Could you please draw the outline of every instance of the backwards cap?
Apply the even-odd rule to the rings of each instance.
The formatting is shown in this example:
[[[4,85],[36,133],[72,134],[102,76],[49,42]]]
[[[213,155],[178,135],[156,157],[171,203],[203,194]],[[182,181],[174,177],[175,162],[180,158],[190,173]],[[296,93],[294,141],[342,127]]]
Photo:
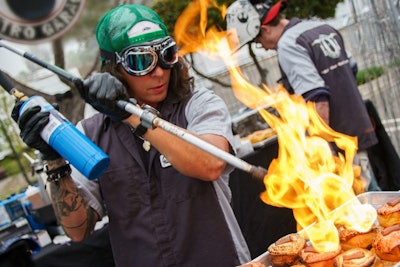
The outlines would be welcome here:
[[[279,13],[284,9],[286,8],[287,4],[287,0],[280,0],[276,3],[273,5],[271,0],[263,1],[265,2],[258,0],[250,0],[251,3],[255,8],[259,14],[260,15],[260,19],[261,25],[265,25],[269,23],[276,18]]]
[[[99,21],[96,28],[96,38],[99,45],[100,49],[109,52],[120,52],[125,48],[131,45],[138,44],[151,41],[168,36],[168,31],[166,26],[156,12],[146,6],[135,4],[131,4],[127,5],[121,5],[107,12]]]
[[[254,40],[259,33],[261,25],[266,25],[276,18],[279,13],[287,6],[287,0],[279,0],[276,4],[272,4],[271,0],[262,1],[258,0],[237,0],[229,6],[226,12],[227,30],[229,35],[234,31],[235,31],[239,40],[237,40],[235,50],[239,49],[244,45]]]

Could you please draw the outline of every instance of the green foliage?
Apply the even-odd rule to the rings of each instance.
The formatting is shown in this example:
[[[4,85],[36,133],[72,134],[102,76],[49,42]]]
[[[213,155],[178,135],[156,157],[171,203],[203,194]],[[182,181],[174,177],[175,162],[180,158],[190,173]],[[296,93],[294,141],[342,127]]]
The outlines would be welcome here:
[[[173,35],[175,22],[179,16],[191,1],[192,0],[183,0],[179,1],[171,0],[156,0],[151,7],[152,8],[158,13],[164,22],[167,27],[170,34]]]
[[[320,19],[334,18],[337,4],[343,2],[343,0],[290,0],[287,8],[285,13],[288,18],[296,17],[308,19],[313,18],[322,18]]]
[[[4,168],[6,171],[6,175],[10,176],[21,173],[21,169],[14,155],[10,154],[0,161],[0,166]],[[30,163],[26,158],[22,156],[22,151],[18,152],[17,153],[19,154],[20,160],[23,166],[24,170],[29,172],[30,168]],[[31,151],[28,148],[26,152]]]
[[[370,67],[366,69],[360,70],[358,71],[357,76],[357,84],[360,85],[366,83],[383,75],[384,71],[383,67],[377,66],[373,67]]]
[[[21,171],[17,163],[17,162],[14,157],[10,156],[6,156],[1,162],[1,166],[6,170],[6,173],[8,176],[16,174],[21,172]]]

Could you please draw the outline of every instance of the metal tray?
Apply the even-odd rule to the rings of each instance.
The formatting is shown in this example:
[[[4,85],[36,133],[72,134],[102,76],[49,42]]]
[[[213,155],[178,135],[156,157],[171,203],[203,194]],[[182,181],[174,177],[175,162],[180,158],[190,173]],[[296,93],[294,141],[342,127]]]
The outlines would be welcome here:
[[[357,197],[362,204],[369,204],[375,208],[376,209],[388,202],[397,198],[400,197],[400,191],[375,191],[371,192],[367,192],[357,195]],[[271,264],[270,260],[269,253],[265,252],[251,261],[252,262],[258,262],[262,263],[267,267],[275,267]],[[396,264],[396,266],[400,267],[400,264]],[[345,206],[346,204],[342,205]]]

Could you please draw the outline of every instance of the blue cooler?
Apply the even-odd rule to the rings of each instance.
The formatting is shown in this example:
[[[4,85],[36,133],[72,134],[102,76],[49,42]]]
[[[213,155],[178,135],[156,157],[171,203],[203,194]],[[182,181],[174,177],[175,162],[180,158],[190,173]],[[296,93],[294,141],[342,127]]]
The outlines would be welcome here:
[[[25,211],[22,203],[22,199],[25,197],[25,193],[21,193],[10,197],[7,200],[3,201],[4,206],[12,222],[22,217],[26,217]]]

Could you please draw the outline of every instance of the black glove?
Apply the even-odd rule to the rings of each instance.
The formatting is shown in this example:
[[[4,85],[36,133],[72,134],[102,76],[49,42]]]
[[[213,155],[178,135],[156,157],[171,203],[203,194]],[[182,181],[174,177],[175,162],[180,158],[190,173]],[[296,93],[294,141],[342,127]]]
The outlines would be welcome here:
[[[17,101],[12,111],[11,117],[18,123],[20,130],[20,135],[23,141],[30,147],[39,150],[42,154],[44,160],[53,160],[57,159],[61,157],[53,148],[44,141],[40,135],[40,133],[49,121],[49,111],[41,111],[41,107],[35,106],[29,108],[25,110],[21,116],[19,116],[19,110],[24,101]]]
[[[19,119],[19,113],[20,109],[24,102],[25,101],[16,101],[15,105],[14,106],[12,111],[11,116],[16,123],[18,123]]]
[[[116,106],[117,100],[128,100],[129,98],[126,88],[124,86],[117,78],[106,72],[107,73],[98,73],[94,74],[84,81],[84,88],[87,90],[85,98],[85,101],[93,106],[97,110],[102,113],[110,117],[112,120],[119,121],[123,120],[129,117],[131,114],[123,110]]]

